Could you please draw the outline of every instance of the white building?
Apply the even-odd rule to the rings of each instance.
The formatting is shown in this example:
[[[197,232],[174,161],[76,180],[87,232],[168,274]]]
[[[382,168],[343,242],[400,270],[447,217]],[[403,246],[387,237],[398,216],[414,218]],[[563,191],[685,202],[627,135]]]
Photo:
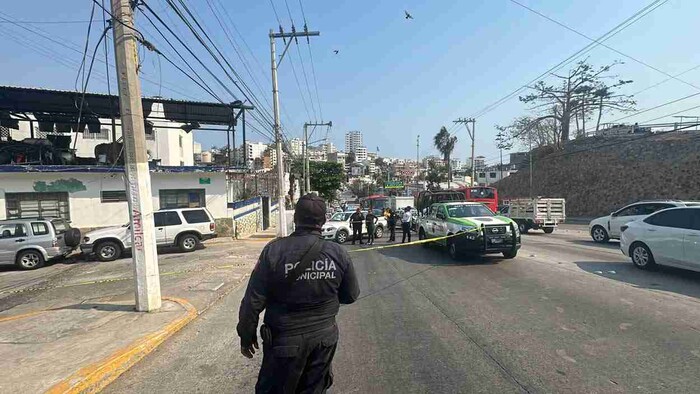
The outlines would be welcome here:
[[[356,147],[354,152],[355,156],[355,161],[358,162],[362,162],[368,159],[367,148],[363,146],[359,146],[361,147]]]
[[[302,156],[304,147],[306,142],[298,138],[294,138],[290,140],[289,141],[289,146],[290,154],[293,156]]]
[[[345,138],[345,152],[350,153],[356,153],[356,149],[363,146],[363,136],[361,131],[351,131],[346,133]]]
[[[504,168],[502,172],[496,165],[491,167],[485,168],[475,173],[476,183],[479,185],[483,185],[487,186],[499,181],[517,172],[517,170],[513,169],[508,169]]]
[[[475,170],[483,170],[485,167],[485,159],[487,159],[483,156],[476,156],[474,160],[474,164]]]
[[[461,159],[451,159],[451,168],[453,171],[461,169],[463,164]]]
[[[247,141],[244,148],[246,152],[248,163],[248,165],[252,167],[253,163],[254,163],[255,159],[261,159],[265,151],[268,147],[268,145],[260,142],[249,142]]]
[[[43,216],[48,217],[62,217],[71,221],[71,226],[83,229],[122,225],[130,220],[123,172],[108,168],[72,166],[55,168],[48,172],[5,172],[0,165],[0,219]],[[227,219],[231,217],[231,212],[228,207],[226,174],[222,172],[197,172],[191,171],[179,172],[167,171],[151,172],[152,201],[154,210],[169,208],[206,207],[215,219]],[[42,166],[36,170],[46,170],[49,166]]]
[[[337,148],[335,146],[332,142],[328,142],[321,145],[321,147],[325,152],[327,155],[333,153],[337,152]]]

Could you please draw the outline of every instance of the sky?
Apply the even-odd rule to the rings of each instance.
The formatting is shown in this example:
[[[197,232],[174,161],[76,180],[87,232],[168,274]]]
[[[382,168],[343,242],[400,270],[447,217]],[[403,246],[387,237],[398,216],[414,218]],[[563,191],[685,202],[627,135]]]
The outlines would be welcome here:
[[[287,138],[301,137],[304,121],[333,121],[327,138],[343,149],[345,131],[361,130],[369,152],[378,150],[381,156],[415,158],[416,138],[420,135],[420,157],[437,153],[431,139],[444,125],[459,138],[453,156],[466,161],[471,148],[465,127],[452,124],[457,117],[471,117],[589,44],[588,40],[508,0],[455,1],[283,0],[245,2],[216,0],[184,0],[240,77],[233,80],[246,82],[267,114],[271,114],[270,50],[269,29],[280,29],[273,5],[285,31],[291,30],[292,19],[298,31],[303,29],[302,5],[309,29],[321,32],[310,40],[313,68],[305,38],[292,45],[279,68],[279,83],[283,125]],[[93,3],[88,0],[25,0],[4,4],[0,14],[0,48],[3,52],[0,84],[74,90]],[[583,56],[596,67],[618,60],[625,62],[612,70],[622,78],[635,81],[622,91],[631,94],[647,88],[680,73],[700,65],[700,52],[696,50],[699,30],[700,1],[662,0],[659,7],[604,43],[614,50],[598,46]],[[592,38],[602,35],[653,1],[608,0],[517,0],[524,4]],[[146,96],[217,101],[155,53],[141,50],[142,90]],[[488,164],[498,162],[495,125],[506,125],[516,117],[528,114],[528,107],[515,98],[476,118],[476,154],[486,156]],[[678,77],[689,84],[671,79],[635,96],[638,111],[699,92],[700,67]],[[163,0],[145,0],[239,99],[245,99]],[[700,95],[625,119],[630,124],[666,116],[654,122],[675,120],[669,114],[700,105]],[[140,11],[137,12],[136,27],[169,58],[184,66]],[[107,92],[103,47],[99,48],[88,91]],[[226,103],[234,100],[185,50],[179,47],[186,60]],[[197,131],[194,137],[205,147],[225,145],[225,133]],[[97,8],[88,47],[92,52],[102,31],[102,12]],[[266,142],[268,138],[249,129],[249,140]],[[108,36],[108,61],[113,64],[111,32]],[[326,131],[319,128],[312,139],[326,137]],[[605,115],[603,121],[617,119],[622,114]],[[223,30],[211,11],[210,5],[217,11]],[[113,67],[111,71],[112,93],[116,91]],[[700,115],[700,108],[679,114]],[[258,124],[257,128],[268,133],[271,127]],[[278,56],[285,43],[277,41]],[[406,9],[415,19],[404,19]]]

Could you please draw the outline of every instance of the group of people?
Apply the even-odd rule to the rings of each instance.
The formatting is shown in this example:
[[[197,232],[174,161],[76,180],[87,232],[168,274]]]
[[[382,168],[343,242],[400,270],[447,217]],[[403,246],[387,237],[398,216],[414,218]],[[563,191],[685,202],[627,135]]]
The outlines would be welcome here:
[[[354,246],[357,241],[363,245],[362,225],[365,224],[367,235],[367,244],[370,245],[374,244],[376,231],[376,225],[379,219],[370,208],[365,216],[359,207],[350,217],[353,233],[352,243]],[[405,207],[401,216],[395,211],[389,208],[384,209],[383,215],[386,219],[388,228],[390,232],[388,242],[395,242],[395,227],[400,220],[403,234],[402,243],[411,242],[411,229],[412,215],[410,207]]]

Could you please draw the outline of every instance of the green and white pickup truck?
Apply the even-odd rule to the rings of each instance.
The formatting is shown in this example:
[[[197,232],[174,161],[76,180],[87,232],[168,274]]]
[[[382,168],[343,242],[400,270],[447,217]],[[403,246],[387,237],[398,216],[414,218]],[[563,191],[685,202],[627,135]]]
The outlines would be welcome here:
[[[455,236],[423,244],[427,247],[432,244],[438,244],[447,248],[450,257],[456,260],[467,254],[482,254],[502,253],[507,260],[516,257],[518,250],[521,246],[521,237],[516,223],[509,218],[496,215],[481,203],[473,202],[447,202],[432,204],[420,219],[418,225],[419,239],[426,239],[437,238],[453,235]]]

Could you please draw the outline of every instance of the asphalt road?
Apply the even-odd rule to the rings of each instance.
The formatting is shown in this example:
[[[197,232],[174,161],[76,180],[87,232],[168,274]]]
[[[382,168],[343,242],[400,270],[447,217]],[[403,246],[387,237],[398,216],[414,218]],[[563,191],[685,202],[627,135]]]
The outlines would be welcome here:
[[[592,392],[696,393],[700,384],[700,275],[673,269],[645,273],[634,268],[613,244],[601,246],[592,243],[585,232],[571,226],[556,234],[527,234],[517,259],[505,261],[495,256],[454,263],[442,251],[414,246],[353,254],[362,289],[362,298],[353,305],[342,307],[338,319],[342,338],[335,361],[334,393],[515,392]],[[235,329],[238,306],[244,289],[238,288],[104,390],[108,393],[252,392],[260,357],[250,361],[240,356]]]

